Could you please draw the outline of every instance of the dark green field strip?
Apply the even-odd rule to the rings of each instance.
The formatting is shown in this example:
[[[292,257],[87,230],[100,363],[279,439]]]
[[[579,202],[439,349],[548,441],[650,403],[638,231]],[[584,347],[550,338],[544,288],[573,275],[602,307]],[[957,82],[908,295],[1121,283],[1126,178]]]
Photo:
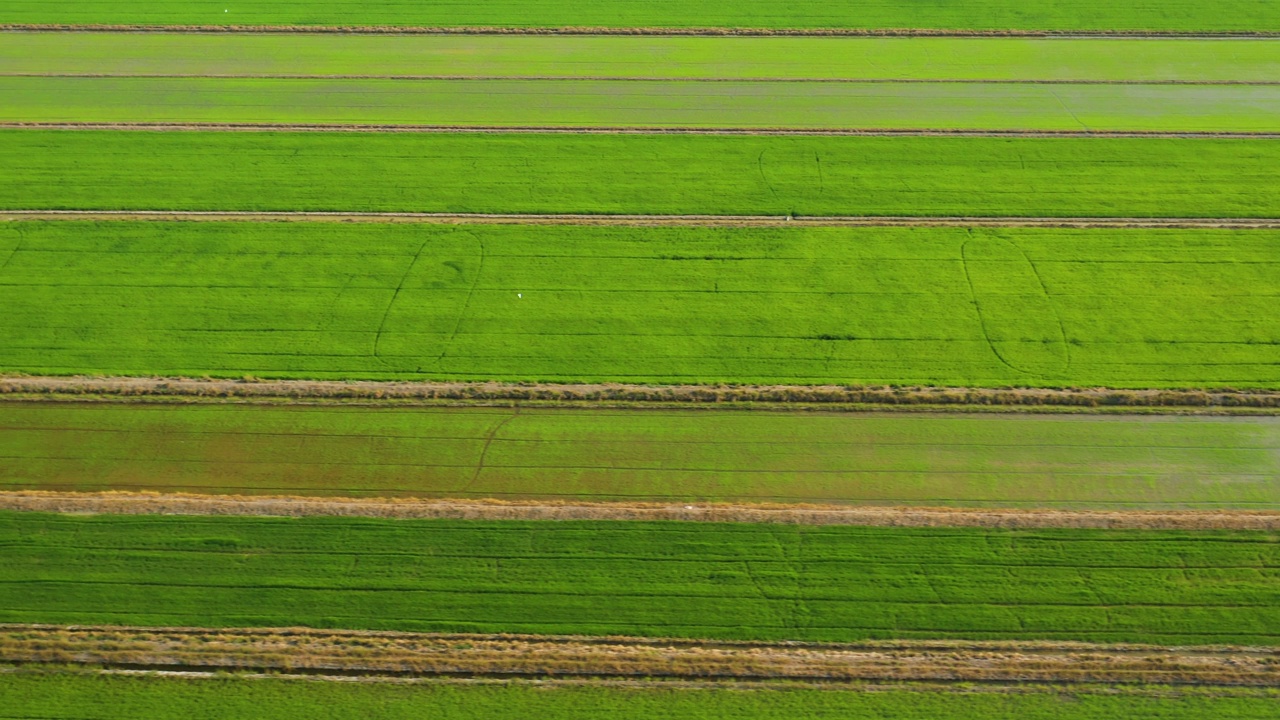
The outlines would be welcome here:
[[[888,415],[691,411],[615,411],[412,408],[16,403],[0,404],[0,489],[96,491],[112,489],[313,495],[407,495],[467,497],[770,501],[1136,508],[1280,508],[1280,418],[1138,418],[1074,416]]]
[[[235,626],[306,626],[362,629],[822,640],[930,637],[1265,644],[1280,643],[1280,543],[1272,533],[1127,531],[1016,531],[603,522],[476,522],[357,519],[207,518],[172,516],[63,516],[32,513],[0,513],[0,541],[6,560],[0,571],[0,621],[25,623]]]
[[[0,46],[0,75],[33,74],[236,76],[381,76],[786,79],[1169,82],[1280,82],[1280,43],[1272,40],[1155,40],[996,38],[881,38],[430,35],[99,33],[76,35],[73,43],[62,33],[7,34]]]
[[[1280,142],[1265,140],[1046,138],[613,136],[461,134],[134,132],[8,130],[0,132],[0,166],[6,170],[0,189],[0,208],[33,209],[437,211],[448,212],[801,215],[860,215],[1280,217]]]
[[[522,716],[553,720],[642,719],[792,720],[799,718],[854,720],[891,717],[897,720],[1113,720],[1117,718],[1158,718],[1162,720],[1260,720],[1277,717],[1278,696],[1265,690],[1076,687],[1012,692],[958,692],[933,686],[903,686],[866,693],[857,687],[840,689],[640,685],[479,684],[309,681],[283,678],[187,677],[27,671],[0,674],[0,718],[7,720],[81,720],[90,717],[101,720],[191,720],[239,720],[250,717],[302,717],[323,719],[398,720],[440,717],[462,720],[505,720],[518,707]]]
[[[55,222],[7,222],[0,232],[0,369],[35,374],[201,375],[318,378],[612,381],[1163,387],[1211,386],[1280,387],[1280,313],[1275,312],[1280,276],[1280,234],[1274,231],[903,228],[719,228],[305,223]]]
[[[872,29],[921,28],[959,30],[1153,31],[1186,33],[1280,31],[1280,9],[1266,0],[1222,0],[1213,3],[1173,0],[1157,3],[1101,3],[1094,0],[1046,0],[1029,5],[1018,0],[967,0],[944,3],[904,3],[899,0],[842,0],[796,3],[783,0],[741,0],[732,4],[710,0],[609,0],[589,2],[562,0],[494,0],[484,3],[443,0],[427,3],[402,0],[299,2],[295,0],[269,0],[248,4],[212,4],[186,0],[127,2],[120,0],[91,0],[73,3],[52,3],[35,0],[5,0],[0,3],[0,23],[57,24],[387,26],[450,27],[593,27],[616,28],[654,27],[831,28]]]
[[[1014,131],[1023,130],[1110,132],[1272,132],[1280,130],[1280,85],[1182,85],[798,82],[747,82],[470,79],[466,80],[0,77],[0,122],[203,123],[416,125],[472,127],[564,127],[870,129]]]

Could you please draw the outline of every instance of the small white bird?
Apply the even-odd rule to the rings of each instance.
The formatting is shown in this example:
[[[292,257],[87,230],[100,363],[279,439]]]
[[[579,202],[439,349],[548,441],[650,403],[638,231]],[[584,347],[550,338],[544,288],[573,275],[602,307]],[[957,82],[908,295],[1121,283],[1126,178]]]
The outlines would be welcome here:
[[[522,298],[522,294],[520,293],[517,294],[518,298]]]

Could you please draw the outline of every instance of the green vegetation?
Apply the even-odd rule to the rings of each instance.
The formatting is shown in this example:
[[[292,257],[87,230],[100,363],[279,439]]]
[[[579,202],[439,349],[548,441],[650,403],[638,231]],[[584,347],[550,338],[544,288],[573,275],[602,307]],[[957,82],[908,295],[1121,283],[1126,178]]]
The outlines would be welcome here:
[[[0,45],[0,75],[31,74],[262,76],[267,75],[327,75],[497,77],[815,79],[1181,82],[1271,82],[1280,76],[1280,42],[1269,40],[1109,40],[1070,38],[893,38],[424,35],[299,35],[116,33],[81,34],[72,43],[61,33],[8,34]]]
[[[319,378],[791,383],[1161,387],[1216,386],[1280,387],[1280,315],[1272,311],[1280,281],[1280,233],[1273,231],[778,227],[773,228],[629,227],[335,223],[258,223],[41,221],[0,224],[0,368],[34,374],[202,375]]]
[[[413,211],[551,213],[878,215],[1280,217],[1280,143],[1271,140],[1207,139],[686,136],[545,134],[487,134],[127,132],[0,130],[0,164],[9,182],[0,183],[0,209],[107,209]]]
[[[896,504],[1103,507],[1280,507],[1280,418],[841,414],[713,411],[640,411],[391,407],[22,403],[0,403],[0,488],[93,491],[117,489],[312,495],[384,495],[881,503]]]
[[[666,636],[776,640],[850,641],[871,638],[1047,639],[1170,644],[1280,644],[1280,535],[1265,532],[928,529],[658,522],[507,522],[325,518],[69,515],[3,511],[0,532],[6,562],[0,568],[0,622],[164,626],[290,626],[456,632]]]
[[[427,3],[410,0],[332,0],[299,4],[296,0],[265,0],[253,3],[206,3],[187,0],[136,2],[101,0],[95,2],[51,3],[40,0],[3,0],[0,4],[0,22],[62,24],[235,25],[423,26],[431,27],[696,27],[803,28],[916,28],[1006,30],[1142,30],[1176,32],[1250,31],[1280,31],[1280,8],[1268,0],[1219,0],[1211,4],[1192,0],[1166,0],[1158,4],[1100,3],[1095,0],[1043,0],[1031,4],[1018,0],[965,0],[957,2],[904,3],[899,0],[838,0],[798,3],[781,0],[740,0],[731,4],[715,0],[668,0],[575,2],[568,0],[490,0],[483,2],[440,0]]]
[[[892,690],[826,689],[783,687],[770,689],[502,684],[340,682],[234,677],[201,678],[24,671],[0,675],[0,719],[41,717],[47,720],[78,720],[89,716],[102,720],[238,720],[251,717],[302,717],[319,719],[404,720],[437,717],[461,720],[496,720],[510,718],[517,707],[521,715],[549,720],[644,719],[792,720],[799,718],[854,720],[891,717],[897,720],[1114,720],[1118,718],[1159,718],[1163,720],[1257,720],[1276,717],[1277,694],[1266,691],[1144,689],[1093,687],[1010,692],[957,691],[907,685]]]
[[[697,82],[692,81],[287,79],[0,77],[0,92],[6,99],[0,121],[19,122],[229,123],[423,125],[471,127],[554,127],[896,129],[1200,132],[1280,132],[1280,86],[1216,85],[1074,85],[921,83]]]

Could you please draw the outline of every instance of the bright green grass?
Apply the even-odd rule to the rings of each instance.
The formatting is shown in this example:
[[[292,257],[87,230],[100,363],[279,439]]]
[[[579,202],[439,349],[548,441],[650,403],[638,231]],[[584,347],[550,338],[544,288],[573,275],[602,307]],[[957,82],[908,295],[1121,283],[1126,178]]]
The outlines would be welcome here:
[[[793,79],[797,78],[911,80],[1273,82],[1280,76],[1280,40],[1128,40],[1001,38],[645,37],[607,36],[470,36],[170,34],[100,33],[78,35],[72,43],[61,33],[8,34],[0,45],[0,74],[239,75],[323,75],[533,77]]]
[[[421,125],[469,127],[554,127],[896,129],[1200,132],[1280,132],[1280,85],[1084,85],[1000,84],[629,81],[565,80],[501,80],[277,79],[0,77],[1,122],[22,122],[231,123]]]
[[[1280,418],[844,414],[710,411],[636,411],[401,407],[12,403],[0,404],[0,488],[73,491],[134,490],[315,495],[415,495],[467,497],[758,501],[1133,508],[1280,508]]]
[[[1210,3],[1193,0],[1110,3],[1093,0],[965,0],[954,2],[903,2],[899,0],[834,0],[797,3],[784,0],[602,0],[490,0],[486,1],[336,0],[303,3],[298,0],[260,0],[256,2],[235,2],[86,0],[72,3],[41,0],[5,0],[0,3],[0,23],[88,23],[174,25],[282,24],[364,26],[391,25],[411,26],[660,27],[846,28],[1030,29],[1035,30],[1280,31],[1280,7],[1269,0],[1220,0]]]
[[[23,671],[0,676],[0,719],[80,720],[89,716],[101,720],[241,720],[247,718],[291,718],[383,720],[446,718],[453,720],[505,720],[514,716],[552,720],[663,720],[793,720],[800,718],[853,720],[893,718],[897,720],[1105,720],[1149,718],[1164,720],[1258,720],[1277,717],[1280,698],[1270,691],[1191,690],[1084,687],[1033,692],[959,692],[907,685],[890,690],[776,688],[772,689],[585,686],[569,685],[339,682],[237,677],[187,678]]]
[[[1272,231],[780,227],[744,229],[421,224],[104,222],[43,221],[0,224],[0,369],[37,374],[211,375],[319,378],[895,384],[1161,387],[1206,386],[1280,387],[1280,313],[1275,313],[1280,277],[1280,233]]]
[[[457,632],[664,636],[841,641],[875,638],[1045,639],[1170,644],[1280,644],[1280,536],[1275,533],[1134,531],[927,529],[658,522],[510,522],[320,518],[70,515],[0,512],[0,622],[188,626],[291,626]]]
[[[1280,217],[1280,142],[1263,140],[1044,138],[616,136],[489,134],[118,132],[8,130],[0,132],[0,209],[378,210],[469,212],[698,214],[1120,216]]]

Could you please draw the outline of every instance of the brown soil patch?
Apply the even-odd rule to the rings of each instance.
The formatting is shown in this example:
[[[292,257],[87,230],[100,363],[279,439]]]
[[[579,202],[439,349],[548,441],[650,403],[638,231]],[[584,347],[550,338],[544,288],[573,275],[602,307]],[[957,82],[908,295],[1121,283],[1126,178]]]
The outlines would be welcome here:
[[[416,676],[509,676],[695,679],[781,679],[819,681],[899,681],[1178,684],[1280,687],[1280,649],[1229,647],[1189,648],[1071,643],[949,642],[926,641],[841,644],[714,642],[613,637],[455,635],[291,629],[215,629],[0,625],[0,660],[11,662],[68,663],[169,670],[249,669],[328,674],[390,674]]]
[[[1280,530],[1280,511],[1118,511],[850,506],[807,504],[766,504],[557,501],[527,501],[402,498],[330,498],[269,495],[215,495],[111,491],[92,493],[44,491],[0,491],[0,510],[71,513],[310,517],[314,516],[369,517],[411,519],[577,521],[587,520],[720,522],[901,527],[962,527],[1015,529],[1071,528],[1191,530]]]
[[[56,397],[101,396],[123,397],[402,400],[518,403],[523,402],[652,403],[710,405],[737,403],[884,406],[974,407],[1161,408],[1280,408],[1280,391],[1220,389],[1127,390],[1103,388],[975,388],[813,385],[809,386],[582,384],[475,382],[413,382],[193,379],[189,378],[0,376],[0,394]]]

